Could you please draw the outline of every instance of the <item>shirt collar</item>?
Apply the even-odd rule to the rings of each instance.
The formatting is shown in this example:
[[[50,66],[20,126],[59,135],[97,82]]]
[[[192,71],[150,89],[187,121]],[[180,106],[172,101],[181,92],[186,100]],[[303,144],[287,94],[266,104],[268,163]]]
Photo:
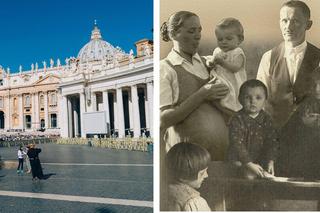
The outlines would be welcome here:
[[[167,58],[172,64],[172,65],[176,66],[174,65],[181,65],[185,62],[187,62],[187,60],[181,56],[178,52],[173,49],[172,49],[170,53],[168,54]],[[199,62],[201,62],[201,59],[198,53],[195,53],[192,57],[192,61],[197,60]]]
[[[250,117],[247,113],[246,114],[243,108],[241,111],[241,112],[247,120],[249,120],[257,122],[259,124],[263,124],[265,116],[265,113],[262,109],[259,113],[258,116],[257,116],[254,118]]]
[[[289,45],[285,45],[285,52],[284,56],[287,57],[293,55],[295,56],[299,54],[304,53],[307,47],[307,44],[306,39],[305,41],[301,43],[301,44],[297,46],[292,48],[292,47],[287,46]]]

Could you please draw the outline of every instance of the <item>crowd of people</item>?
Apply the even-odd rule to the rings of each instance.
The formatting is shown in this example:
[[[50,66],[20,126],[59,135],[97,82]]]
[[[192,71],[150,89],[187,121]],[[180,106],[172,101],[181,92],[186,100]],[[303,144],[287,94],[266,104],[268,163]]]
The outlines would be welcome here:
[[[225,18],[216,26],[215,31],[218,46],[211,56],[201,56],[197,53],[202,31],[199,15],[188,11],[180,11],[171,15],[161,28],[163,41],[172,41],[173,47],[168,56],[160,62],[160,108],[161,166],[161,197],[163,210],[180,211],[209,211],[210,207],[198,191],[204,179],[208,177],[207,170],[210,160],[231,162],[242,170],[245,178],[269,178],[274,176],[299,177],[312,180],[320,179],[320,161],[318,155],[320,148],[320,49],[306,41],[306,32],[312,25],[309,7],[303,1],[292,0],[283,4],[280,10],[280,27],[284,42],[265,53],[262,57],[256,79],[247,80],[245,69],[246,58],[244,52],[239,46],[244,39],[242,23],[234,18]]]
[[[13,141],[30,140],[34,139],[51,138],[56,138],[60,137],[60,135],[55,133],[46,133],[46,134],[39,132],[27,132],[19,133],[12,132],[8,133],[0,133],[0,141]]]

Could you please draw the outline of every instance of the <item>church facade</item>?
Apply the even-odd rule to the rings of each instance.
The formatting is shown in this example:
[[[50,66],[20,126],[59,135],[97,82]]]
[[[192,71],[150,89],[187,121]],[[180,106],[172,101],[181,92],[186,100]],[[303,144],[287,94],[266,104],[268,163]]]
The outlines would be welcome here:
[[[63,66],[59,59],[55,62],[51,59],[48,67],[44,60],[40,69],[37,63],[31,65],[30,71],[22,71],[21,66],[19,72],[10,74],[10,70],[0,69],[0,132],[33,132],[42,131],[49,134],[58,134],[62,137],[86,137],[90,134],[98,134],[117,137],[130,137],[153,136],[153,131],[152,127],[153,119],[153,41],[145,39],[135,42],[137,55],[131,50],[128,54],[119,47],[115,47],[103,40],[99,28],[95,25],[89,42],[83,46],[76,57],[67,58]],[[103,127],[99,132],[94,132],[91,127]]]

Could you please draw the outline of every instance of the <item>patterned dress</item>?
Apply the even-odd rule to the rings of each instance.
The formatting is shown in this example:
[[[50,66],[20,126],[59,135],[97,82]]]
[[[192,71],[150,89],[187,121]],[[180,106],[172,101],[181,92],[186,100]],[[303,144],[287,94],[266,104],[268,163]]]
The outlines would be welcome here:
[[[257,117],[253,118],[251,117],[242,110],[241,110],[231,119],[230,126],[229,135],[230,145],[229,150],[228,157],[230,161],[239,161],[243,164],[250,162],[257,163],[265,168],[268,161],[277,159],[276,158],[279,144],[278,135],[276,130],[273,125],[272,119],[267,113],[262,110]]]

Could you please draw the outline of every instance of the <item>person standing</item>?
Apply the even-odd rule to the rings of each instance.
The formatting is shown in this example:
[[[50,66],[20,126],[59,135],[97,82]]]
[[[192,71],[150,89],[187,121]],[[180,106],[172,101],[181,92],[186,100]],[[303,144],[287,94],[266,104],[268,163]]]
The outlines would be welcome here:
[[[166,137],[165,139],[167,152],[174,144],[181,142],[196,141],[202,146],[208,150],[214,160],[224,160],[225,155],[228,144],[228,136],[227,127],[222,114],[212,103],[212,100],[219,100],[225,97],[229,91],[228,87],[224,84],[213,84],[209,83],[210,77],[204,61],[197,52],[201,37],[201,26],[199,17],[194,13],[187,11],[179,11],[170,16],[169,20],[163,24],[161,30],[163,41],[172,41],[173,47],[171,51],[166,58],[160,61],[160,128],[162,133],[166,131]]]
[[[310,43],[306,41],[306,32],[312,27],[312,22],[309,8],[304,2],[296,0],[292,0],[283,4],[280,10],[280,27],[284,41],[281,44],[266,52],[263,56],[260,63],[257,75],[257,79],[262,81],[267,86],[269,97],[265,109],[271,115],[275,122],[276,127],[280,128],[286,123],[295,107],[297,105],[305,98],[307,91],[309,91],[311,85],[310,83],[313,70],[319,65],[320,59],[320,50]]]
[[[31,144],[27,154],[29,158],[31,167],[32,177],[33,175],[33,180],[40,179],[42,179],[43,175],[41,164],[39,158],[39,154],[41,151],[41,149],[37,148],[35,148],[35,144]]]
[[[27,171],[27,173],[30,173],[31,171],[31,167],[29,158],[27,154],[30,147],[28,146],[30,145],[27,145],[24,151],[26,154],[25,155],[25,159]]]
[[[168,20],[162,24],[161,31],[162,39],[167,42],[172,41],[173,47],[167,57],[160,61],[160,142],[161,192],[161,209],[167,209],[166,199],[167,179],[166,181],[165,159],[167,151],[176,144],[181,142],[194,141],[208,150],[214,160],[223,160],[228,146],[228,130],[222,112],[217,109],[212,103],[213,100],[219,100],[223,98],[228,94],[229,90],[227,86],[223,84],[214,84],[208,83],[210,79],[209,73],[202,59],[197,52],[200,42],[202,29],[199,17],[194,13],[187,11],[178,11],[171,15]]]
[[[17,152],[18,158],[18,162],[17,173],[19,174],[23,174],[23,169],[24,155],[26,154],[23,150],[21,145],[18,150],[18,154]]]

